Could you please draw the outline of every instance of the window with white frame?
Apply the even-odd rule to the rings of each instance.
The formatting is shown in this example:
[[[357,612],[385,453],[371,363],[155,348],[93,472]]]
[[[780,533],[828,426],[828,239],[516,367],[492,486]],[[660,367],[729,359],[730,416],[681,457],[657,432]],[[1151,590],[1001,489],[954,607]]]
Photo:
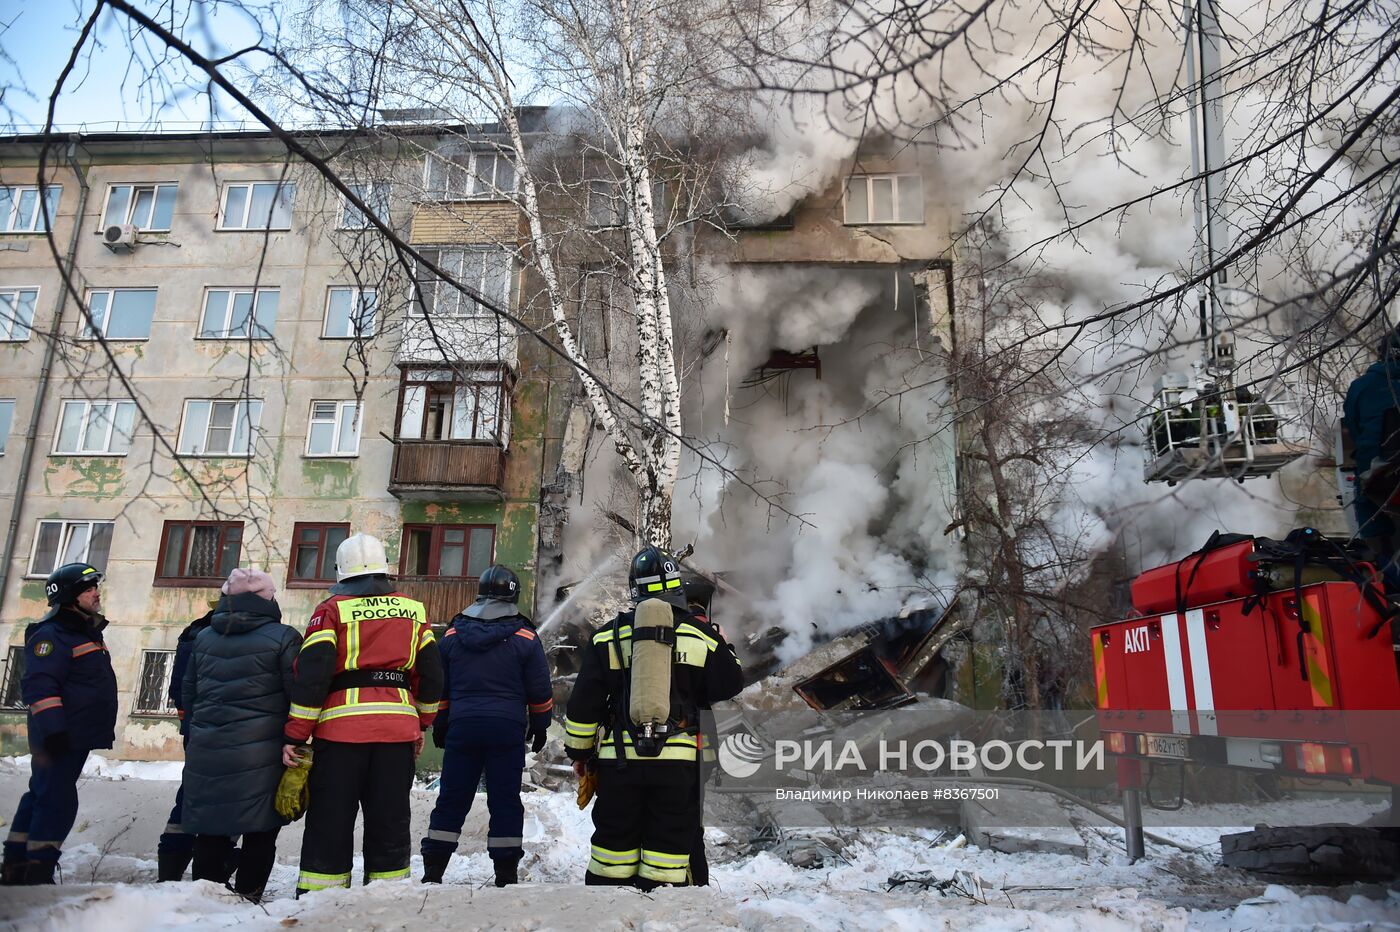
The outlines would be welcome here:
[[[15,399],[0,399],[0,456],[6,452],[8,437],[11,431],[15,404]]]
[[[290,228],[296,184],[289,181],[271,182],[231,182],[224,185],[218,228],[222,230],[285,230]]]
[[[0,288],[0,341],[26,341],[29,337],[33,321],[38,288]]]
[[[99,334],[109,340],[149,340],[156,300],[157,290],[153,288],[124,288],[120,289],[97,289],[88,292],[88,312],[91,323],[83,322],[83,339],[93,339]]]
[[[360,405],[355,401],[318,400],[312,401],[306,455],[312,457],[345,457],[357,455],[361,428]]]
[[[919,224],[923,222],[923,194],[921,177],[916,174],[851,175],[846,182],[844,223],[848,225],[871,224]]]
[[[251,455],[263,405],[260,400],[244,400],[228,401],[209,399],[186,400],[177,450],[182,455],[209,457]]]
[[[130,224],[144,231],[170,231],[178,185],[173,183],[163,184],[113,184],[109,186],[102,224],[104,228],[109,226]]]
[[[471,150],[465,152],[446,154],[432,153],[428,155],[425,173],[428,197],[433,200],[496,199],[506,198],[514,192],[516,187],[516,175],[513,161],[508,154],[484,150]]]
[[[0,185],[0,233],[41,233],[47,230],[56,214],[61,195],[62,185],[45,186],[41,195],[39,187],[31,185]]]
[[[129,452],[134,431],[136,407],[134,401],[78,400],[66,400],[62,403],[53,452],[57,454],[98,455],[123,455]]]
[[[391,186],[389,181],[373,181],[365,183],[351,183],[346,186],[364,203],[369,207],[373,215],[382,221],[386,221],[389,216]],[[371,226],[369,220],[363,212],[342,195],[338,229],[365,229]]]
[[[398,440],[467,440],[507,442],[509,414],[509,394],[506,390],[504,371],[498,366],[464,372],[432,369],[410,369],[405,372],[401,386]]]
[[[175,650],[143,650],[141,678],[132,710],[133,714],[154,715],[176,715],[178,710],[170,698],[171,680],[174,668]]]
[[[89,520],[40,520],[37,526],[28,572],[29,577],[46,577],[58,567],[73,562],[85,562],[100,571],[105,571],[110,551],[114,522]]]
[[[510,254],[501,248],[476,248],[466,249],[424,248],[419,250],[424,258],[440,267],[450,279],[475,290],[501,307],[509,307],[511,284],[512,262]],[[412,303],[415,313],[433,316],[474,316],[490,314],[473,299],[459,290],[450,282],[439,279],[423,265],[418,263],[416,277],[416,300]]]
[[[200,339],[272,339],[279,299],[279,288],[208,288],[205,293],[199,335]]]
[[[372,288],[363,288],[348,286],[334,286],[329,289],[322,337],[329,339],[359,339],[371,337],[375,331],[377,307],[377,291]]]

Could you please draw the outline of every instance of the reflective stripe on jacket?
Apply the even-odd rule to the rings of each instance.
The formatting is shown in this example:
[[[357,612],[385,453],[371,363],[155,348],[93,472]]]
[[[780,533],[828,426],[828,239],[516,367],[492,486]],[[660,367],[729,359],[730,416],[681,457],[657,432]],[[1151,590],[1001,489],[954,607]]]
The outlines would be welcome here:
[[[442,696],[443,674],[437,647],[423,604],[391,589],[385,581],[385,592],[335,595],[320,604],[312,615],[298,658],[290,712],[283,735],[291,743],[301,743],[310,737],[352,743],[412,741],[431,724]],[[405,671],[409,687],[373,686],[331,689],[335,674],[357,670]]]

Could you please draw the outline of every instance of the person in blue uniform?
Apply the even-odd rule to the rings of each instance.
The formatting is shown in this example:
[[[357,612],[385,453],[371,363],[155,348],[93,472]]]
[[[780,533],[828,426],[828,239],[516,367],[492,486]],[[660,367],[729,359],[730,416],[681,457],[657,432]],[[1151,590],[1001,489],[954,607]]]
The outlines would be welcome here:
[[[478,600],[454,618],[442,639],[440,651],[445,677],[444,697],[434,724],[434,743],[445,750],[439,793],[426,836],[421,841],[425,883],[441,883],[484,771],[489,815],[487,849],[493,863],[496,887],[518,882],[518,866],[523,854],[523,806],[520,797],[526,740],[537,754],[546,742],[553,706],[552,687],[546,657],[531,621],[517,610],[521,586],[515,573],[502,565],[491,566],[480,576]]]
[[[22,797],[4,845],[0,874],[6,884],[52,884],[63,844],[75,821],[78,808],[77,782],[90,750],[113,747],[117,712],[117,683],[102,632],[108,623],[101,613],[101,572],[86,563],[70,563],[56,569],[47,579],[46,590],[50,612],[25,630],[25,668],[21,683],[22,697],[28,707],[28,736],[32,757],[29,789]]]
[[[1391,590],[1400,593],[1400,563],[1397,559],[1396,524],[1378,503],[1360,489],[1360,479],[1376,461],[1393,452],[1397,439],[1388,435],[1386,425],[1388,417],[1394,423],[1400,404],[1400,330],[1393,330],[1380,342],[1377,361],[1349,385],[1343,408],[1343,422],[1353,441],[1357,483],[1352,508],[1358,527],[1357,537],[1366,542],[1374,553]]]

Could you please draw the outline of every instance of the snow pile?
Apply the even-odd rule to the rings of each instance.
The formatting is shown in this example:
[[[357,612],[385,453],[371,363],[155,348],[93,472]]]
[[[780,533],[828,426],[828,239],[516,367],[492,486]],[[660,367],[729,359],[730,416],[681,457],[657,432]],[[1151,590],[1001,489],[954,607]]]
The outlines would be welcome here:
[[[90,753],[81,772],[84,777],[121,781],[129,779],[179,782],[182,778],[184,763],[180,761],[145,761],[125,760],[111,761],[95,753]],[[0,767],[21,771],[28,774],[30,767],[32,755],[22,755],[8,758],[0,758]]]

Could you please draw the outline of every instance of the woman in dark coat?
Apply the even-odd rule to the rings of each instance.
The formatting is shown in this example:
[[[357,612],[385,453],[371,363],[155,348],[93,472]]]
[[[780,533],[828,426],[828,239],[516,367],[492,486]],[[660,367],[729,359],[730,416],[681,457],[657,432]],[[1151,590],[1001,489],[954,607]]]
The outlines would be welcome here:
[[[236,568],[226,582],[209,626],[198,634],[181,688],[189,734],[183,784],[184,792],[183,831],[196,835],[192,878],[227,881],[235,836],[243,835],[233,890],[250,898],[259,898],[275,861],[276,836],[284,823],[274,808],[274,796],[284,769],[281,759],[283,726],[289,710],[293,664],[303,639],[296,630],[282,623],[272,578],[262,571]]]

